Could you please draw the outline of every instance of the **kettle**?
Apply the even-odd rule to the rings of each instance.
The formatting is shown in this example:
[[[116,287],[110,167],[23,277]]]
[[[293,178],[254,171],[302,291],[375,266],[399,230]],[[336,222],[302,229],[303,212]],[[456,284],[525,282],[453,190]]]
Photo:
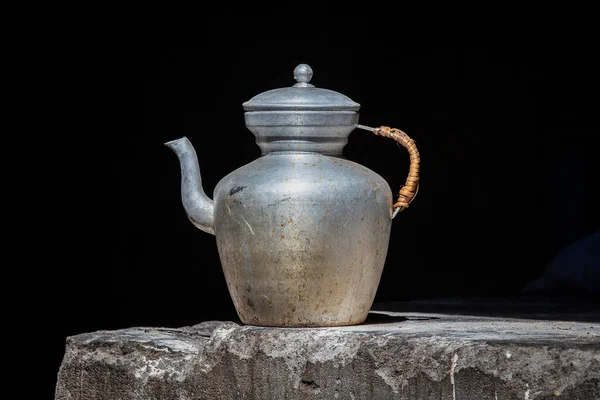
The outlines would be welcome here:
[[[314,71],[307,64],[299,64],[294,71],[295,85],[260,93],[243,104],[246,127],[255,135],[262,156],[226,176],[216,185],[212,200],[203,192],[197,155],[190,141],[185,137],[165,143],[178,156],[181,169],[181,197],[186,214],[196,227],[215,236],[219,257],[230,295],[241,323],[261,326],[306,327],[354,325],[364,322],[373,303],[386,258],[393,218],[408,206],[418,192],[420,156],[413,140],[400,130],[387,127],[371,128],[358,124],[360,104],[337,92],[316,87],[310,83]],[[342,156],[349,135],[356,127],[393,139],[409,151],[410,163],[407,180],[395,202],[389,184],[373,171]]]

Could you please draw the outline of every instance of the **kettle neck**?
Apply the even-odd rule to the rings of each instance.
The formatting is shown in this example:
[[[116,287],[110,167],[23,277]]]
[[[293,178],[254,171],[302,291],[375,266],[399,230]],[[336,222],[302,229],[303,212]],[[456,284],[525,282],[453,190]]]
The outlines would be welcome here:
[[[262,155],[277,152],[293,151],[298,152],[311,152],[334,156],[340,156],[348,140],[348,136],[356,127],[358,123],[358,113],[351,111],[300,111],[292,112],[270,111],[254,111],[245,113],[245,120],[247,128],[255,135],[257,144],[261,149]]]
[[[332,157],[338,159],[342,159],[346,160],[348,158],[342,154],[335,154],[318,152],[294,151],[274,151],[266,154],[262,154],[262,156],[295,156],[293,155],[299,156],[308,155],[308,156],[312,155],[317,156],[326,155],[324,156]]]
[[[257,138],[257,143],[261,149],[261,155],[276,154],[280,155],[285,154],[321,154],[331,156],[338,156],[342,155],[343,149],[347,142],[347,139],[343,141],[325,141],[319,142],[299,140],[286,140],[264,141],[259,141]]]

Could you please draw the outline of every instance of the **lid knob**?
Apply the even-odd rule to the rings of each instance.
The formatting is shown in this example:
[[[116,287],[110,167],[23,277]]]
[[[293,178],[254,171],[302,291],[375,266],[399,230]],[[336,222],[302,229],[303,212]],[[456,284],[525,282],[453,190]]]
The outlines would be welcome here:
[[[311,67],[307,64],[299,64],[294,70],[294,78],[298,83],[295,84],[294,87],[313,87],[315,86],[309,83],[313,75],[313,71]]]

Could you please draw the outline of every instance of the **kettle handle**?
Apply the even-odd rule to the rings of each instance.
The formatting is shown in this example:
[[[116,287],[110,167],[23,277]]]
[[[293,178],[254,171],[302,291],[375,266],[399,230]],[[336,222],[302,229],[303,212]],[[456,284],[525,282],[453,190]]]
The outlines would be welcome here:
[[[409,206],[416,196],[419,189],[419,179],[420,155],[415,143],[406,133],[398,129],[382,126],[376,128],[372,128],[361,125],[358,125],[357,128],[371,131],[376,135],[387,137],[392,139],[408,150],[410,157],[410,164],[408,176],[405,185],[399,190],[399,197],[397,201],[393,206],[393,211],[392,218]]]

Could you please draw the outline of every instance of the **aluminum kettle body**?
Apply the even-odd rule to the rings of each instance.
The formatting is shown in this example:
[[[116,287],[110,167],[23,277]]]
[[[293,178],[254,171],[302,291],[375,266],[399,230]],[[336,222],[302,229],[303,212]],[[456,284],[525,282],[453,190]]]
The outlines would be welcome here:
[[[231,297],[241,321],[247,324],[273,326],[332,326],[357,324],[364,321],[373,302],[382,272],[388,247],[392,218],[392,192],[386,181],[374,172],[356,163],[342,158],[326,156],[318,153],[276,152],[262,157],[231,173],[220,181],[214,192],[214,227],[220,259]]]

